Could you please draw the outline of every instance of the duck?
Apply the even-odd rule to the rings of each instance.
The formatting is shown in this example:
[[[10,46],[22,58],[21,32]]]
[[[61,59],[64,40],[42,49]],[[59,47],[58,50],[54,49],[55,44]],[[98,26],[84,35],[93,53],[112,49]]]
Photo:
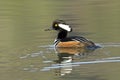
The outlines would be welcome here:
[[[54,47],[59,48],[86,48],[91,47],[89,48],[93,47],[96,47],[95,43],[90,40],[87,39],[87,38],[80,36],[68,36],[70,37],[66,36],[69,35],[67,34],[73,31],[72,27],[63,20],[58,20],[58,19],[54,21],[53,20],[52,27],[51,28],[44,30],[47,31],[54,30],[58,32],[57,37],[54,42]]]

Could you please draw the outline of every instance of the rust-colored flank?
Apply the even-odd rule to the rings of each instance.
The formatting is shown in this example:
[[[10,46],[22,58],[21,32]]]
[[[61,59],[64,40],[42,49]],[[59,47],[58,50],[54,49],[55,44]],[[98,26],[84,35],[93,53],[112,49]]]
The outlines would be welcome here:
[[[73,48],[77,47],[75,48],[80,47],[84,47],[85,45],[85,44],[78,41],[68,41],[66,42],[60,42],[55,46],[58,47],[72,47],[70,48],[75,47]]]

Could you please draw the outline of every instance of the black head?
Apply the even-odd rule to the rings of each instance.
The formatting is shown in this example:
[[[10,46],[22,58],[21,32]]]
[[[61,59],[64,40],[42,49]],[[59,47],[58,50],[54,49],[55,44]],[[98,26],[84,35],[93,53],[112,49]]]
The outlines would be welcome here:
[[[55,20],[52,25],[52,28],[55,30],[64,30],[68,32],[71,32],[72,30],[72,29],[69,25],[64,22],[66,21],[60,20]]]

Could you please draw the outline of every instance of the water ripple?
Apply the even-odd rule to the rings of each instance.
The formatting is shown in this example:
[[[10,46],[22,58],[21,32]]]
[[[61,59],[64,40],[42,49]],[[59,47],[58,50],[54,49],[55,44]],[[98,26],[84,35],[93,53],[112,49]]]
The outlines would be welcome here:
[[[109,59],[108,57],[107,59],[104,60],[86,61],[86,62],[74,62],[74,63],[65,63],[65,64],[54,64],[48,67],[45,67],[43,69],[41,69],[41,71],[47,71],[52,69],[57,69],[57,68],[64,68],[64,67],[73,67],[73,66],[80,66],[80,65],[85,65],[85,64],[98,64],[98,63],[113,63],[113,62],[120,62],[120,60],[110,60],[110,59],[113,59],[111,58]],[[120,58],[120,57],[119,57]],[[108,60],[107,60],[108,59]]]
[[[97,43],[99,44],[103,47],[120,47],[120,43]]]

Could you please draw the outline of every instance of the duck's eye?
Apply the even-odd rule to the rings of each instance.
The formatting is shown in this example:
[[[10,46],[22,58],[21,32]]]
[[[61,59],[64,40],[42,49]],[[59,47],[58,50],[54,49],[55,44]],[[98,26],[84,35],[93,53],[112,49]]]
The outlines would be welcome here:
[[[58,24],[55,24],[55,27],[58,27]]]

